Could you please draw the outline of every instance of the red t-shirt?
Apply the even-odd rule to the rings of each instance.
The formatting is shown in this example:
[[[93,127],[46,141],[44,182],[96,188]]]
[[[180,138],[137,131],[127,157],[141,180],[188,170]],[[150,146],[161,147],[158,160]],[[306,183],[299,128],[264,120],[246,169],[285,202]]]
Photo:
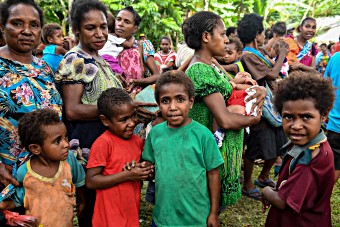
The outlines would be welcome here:
[[[126,181],[110,188],[104,189],[96,190],[96,198],[92,223],[94,227],[99,226],[114,227],[118,226],[123,227],[134,227],[139,226],[139,214],[140,202],[141,182],[137,181]],[[116,174],[123,171],[122,170],[126,162],[130,162],[133,160],[139,162],[140,160],[143,147],[143,141],[138,137],[134,135],[128,140],[125,140],[107,131],[106,131],[96,140],[92,146],[87,168],[92,168],[101,166],[105,167],[102,174],[105,175]]]
[[[268,214],[265,226],[300,227],[309,227],[314,226],[331,227],[331,215],[330,198],[332,193],[334,182],[334,164],[333,153],[328,141],[326,141],[320,145],[320,152],[312,160],[308,165],[301,164],[297,164],[293,172],[289,174],[289,169],[291,158],[284,167],[280,174],[277,184],[278,190],[278,196],[287,202],[287,206],[283,211],[273,206],[272,205]]]

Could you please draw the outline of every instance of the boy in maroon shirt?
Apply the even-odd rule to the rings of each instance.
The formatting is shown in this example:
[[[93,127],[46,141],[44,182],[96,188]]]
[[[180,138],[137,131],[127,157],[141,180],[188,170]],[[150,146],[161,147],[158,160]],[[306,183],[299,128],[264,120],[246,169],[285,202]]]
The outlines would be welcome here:
[[[331,220],[331,216],[330,199],[333,188],[334,180],[334,169],[333,154],[321,127],[322,122],[326,120],[326,117],[334,102],[334,90],[330,80],[324,79],[318,75],[313,75],[299,72],[279,82],[275,94],[274,103],[275,107],[282,117],[282,122],[283,128],[287,136],[290,140],[282,149],[287,152],[284,158],[280,172],[276,188],[265,187],[262,192],[263,211],[271,205],[265,226],[295,226],[302,227],[321,226],[326,227],[332,225]]]

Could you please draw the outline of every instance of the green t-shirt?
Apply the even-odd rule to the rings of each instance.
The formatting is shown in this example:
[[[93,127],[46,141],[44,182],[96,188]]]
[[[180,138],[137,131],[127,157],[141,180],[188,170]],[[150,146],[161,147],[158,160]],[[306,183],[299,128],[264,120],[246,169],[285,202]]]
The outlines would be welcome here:
[[[206,222],[210,212],[210,198],[208,188],[207,172],[216,168],[224,162],[211,132],[204,126],[193,120],[190,124],[179,128],[169,128],[166,122],[157,125],[152,129],[147,138],[142,156],[143,159],[155,164],[156,200],[153,217],[155,222],[158,227],[185,226],[200,227],[206,226]]]

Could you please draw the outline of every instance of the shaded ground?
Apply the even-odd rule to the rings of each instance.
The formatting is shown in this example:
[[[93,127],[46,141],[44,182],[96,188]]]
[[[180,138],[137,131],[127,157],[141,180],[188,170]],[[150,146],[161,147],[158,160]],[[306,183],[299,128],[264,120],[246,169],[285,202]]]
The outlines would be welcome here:
[[[224,223],[223,226],[240,227],[259,227],[264,225],[266,217],[266,214],[262,214],[261,209],[262,209],[261,202],[257,201],[245,196],[243,196],[236,205],[228,208],[220,217],[222,222]],[[332,221],[334,227],[340,227],[340,181],[338,181],[334,188],[331,200],[332,204]],[[141,227],[150,227],[151,225],[152,212],[153,206],[152,206],[145,202],[144,197],[145,192],[147,183],[146,185],[145,183],[142,192],[141,212],[140,216],[141,222]],[[259,173],[261,167],[255,166],[254,169],[254,176]]]

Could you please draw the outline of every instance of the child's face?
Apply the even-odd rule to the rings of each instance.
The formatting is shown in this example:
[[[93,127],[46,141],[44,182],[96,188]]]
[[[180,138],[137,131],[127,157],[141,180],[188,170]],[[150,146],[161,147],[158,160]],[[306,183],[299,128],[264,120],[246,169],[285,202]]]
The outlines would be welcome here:
[[[292,101],[284,102],[282,110],[282,122],[283,128],[288,138],[295,144],[300,146],[304,145],[317,136],[321,128],[321,124],[326,118],[325,116],[321,116],[319,111],[315,107],[314,102],[310,100],[298,100]]]
[[[63,35],[62,34],[62,30],[55,30],[52,36],[53,37],[48,37],[48,42],[51,44],[59,45],[59,46],[63,45],[64,39]]]
[[[225,58],[224,57],[226,63],[229,64],[233,63],[237,60],[238,56],[238,52],[236,51],[236,47],[235,43],[232,43],[227,45],[227,49],[226,53]]]
[[[114,115],[111,119],[107,119],[106,117],[102,115],[100,116],[102,121],[105,126],[107,126],[109,131],[119,137],[123,139],[130,139],[133,134],[134,129],[135,129],[137,117],[136,114],[136,110],[133,104],[131,103],[124,103],[119,106],[119,110],[116,110]]]
[[[160,45],[161,50],[165,53],[167,53],[170,49],[170,42],[166,39],[162,39]]]
[[[57,123],[59,124],[55,124],[44,126],[42,128],[45,138],[42,146],[41,147],[41,151],[39,155],[50,161],[63,161],[67,159],[68,155],[69,146],[69,142],[67,136],[67,131],[65,125],[62,123]]]
[[[173,84],[168,84],[164,85],[160,88],[159,95],[159,104],[162,115],[168,122],[168,126],[171,128],[176,128],[184,126],[190,123],[190,119],[188,116],[189,112],[193,105],[194,101],[194,97],[189,97],[188,93],[185,89],[184,85],[180,84],[176,84],[172,83]]]

